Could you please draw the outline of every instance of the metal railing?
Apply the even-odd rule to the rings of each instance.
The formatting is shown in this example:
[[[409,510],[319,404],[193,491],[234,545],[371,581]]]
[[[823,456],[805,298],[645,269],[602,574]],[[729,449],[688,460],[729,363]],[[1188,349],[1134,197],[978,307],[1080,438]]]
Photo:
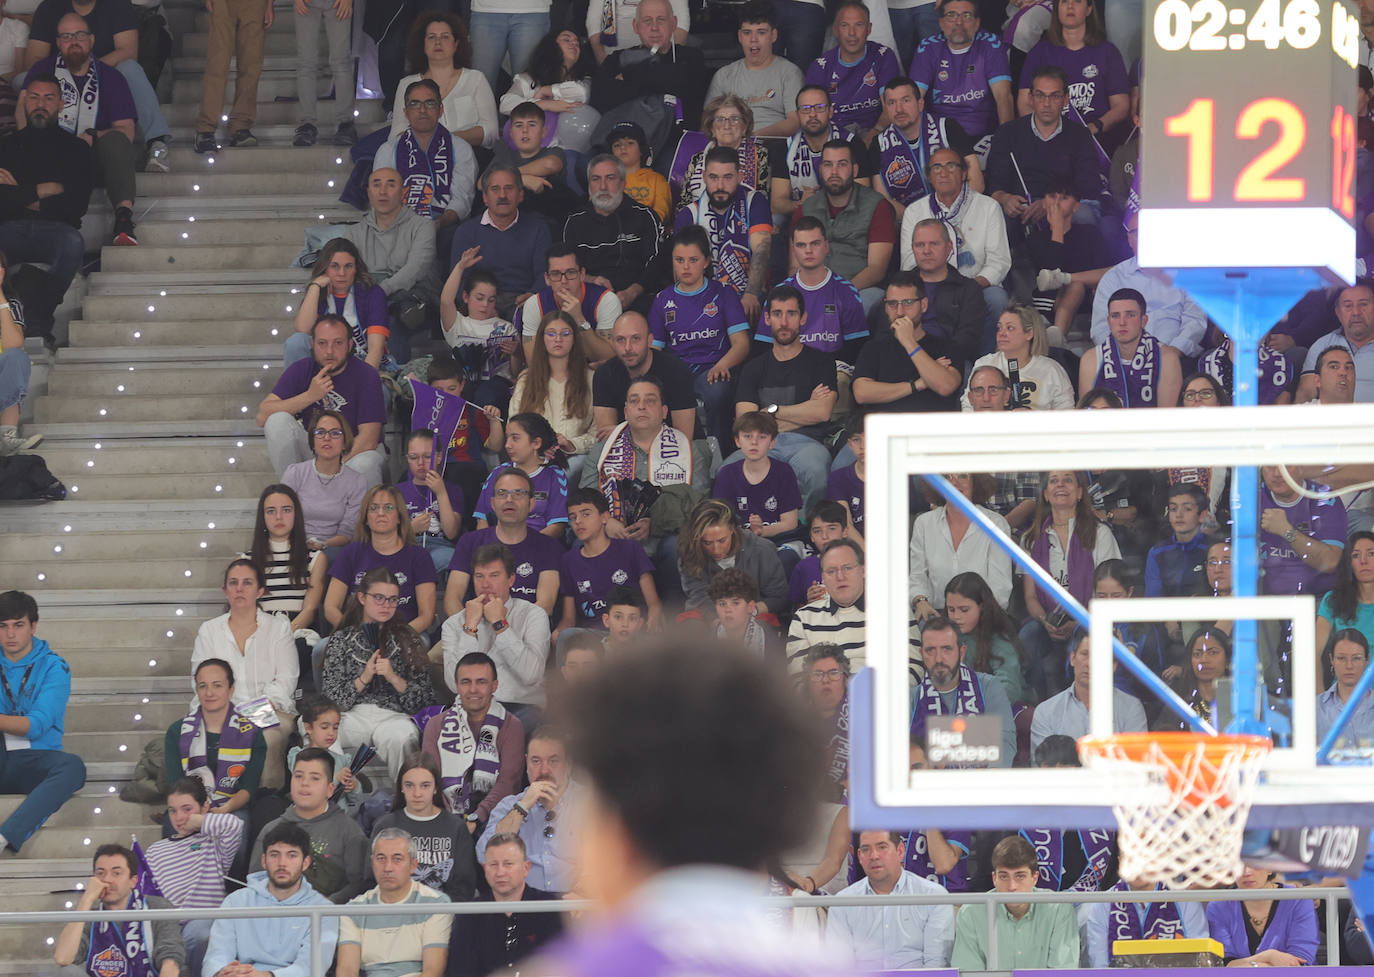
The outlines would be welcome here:
[[[1093,903],[1195,902],[1323,900],[1325,906],[1326,966],[1340,965],[1341,935],[1338,916],[1338,900],[1350,896],[1345,886],[1243,890],[1239,889],[1197,890],[1065,892],[978,892],[913,895],[815,896],[759,896],[758,905],[769,908],[789,908],[969,905],[983,905],[986,909],[988,970],[998,970],[997,907],[1009,904],[1067,903],[1077,905]],[[328,967],[320,949],[321,921],[327,917],[386,915],[490,915],[500,913],[584,912],[597,907],[591,900],[567,900],[560,901],[373,904],[366,905],[330,904],[271,907],[223,907],[199,909],[158,909],[107,911],[63,911],[0,913],[0,925],[61,925],[73,922],[141,921],[309,917],[311,929],[311,976],[324,977]]]

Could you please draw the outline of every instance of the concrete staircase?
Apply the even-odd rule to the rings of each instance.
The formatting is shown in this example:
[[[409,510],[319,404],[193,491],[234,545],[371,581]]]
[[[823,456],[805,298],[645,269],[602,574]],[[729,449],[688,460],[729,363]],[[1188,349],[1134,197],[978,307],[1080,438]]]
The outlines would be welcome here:
[[[90,852],[103,841],[151,843],[161,835],[150,810],[117,799],[144,745],[184,713],[191,696],[189,661],[197,627],[222,611],[221,581],[224,565],[249,544],[256,497],[273,476],[253,413],[280,371],[280,353],[307,275],[289,264],[301,247],[305,225],[357,219],[358,213],[336,201],[351,165],[346,151],[330,146],[292,148],[296,105],[273,99],[294,93],[294,29],[289,4],[279,3],[260,94],[259,147],[198,156],[190,150],[206,40],[204,6],[179,0],[164,9],[178,38],[166,111],[175,136],[170,174],[139,174],[137,211],[139,248],[103,248],[99,269],[68,295],[81,303],[55,358],[32,346],[36,378],[26,412],[26,430],[46,435],[39,451],[70,492],[64,503],[0,507],[0,588],[32,591],[40,603],[39,633],[69,662],[74,677],[64,743],[88,764],[88,784],[13,858],[0,858],[0,912],[62,908],[78,899],[76,888],[90,875]],[[0,974],[48,975],[55,927],[0,926]],[[358,102],[358,128],[365,133],[382,125],[385,112],[378,102]],[[332,102],[321,103],[322,131],[332,132]],[[87,221],[96,228],[108,217],[102,200]],[[18,797],[0,797],[0,820],[18,804]]]

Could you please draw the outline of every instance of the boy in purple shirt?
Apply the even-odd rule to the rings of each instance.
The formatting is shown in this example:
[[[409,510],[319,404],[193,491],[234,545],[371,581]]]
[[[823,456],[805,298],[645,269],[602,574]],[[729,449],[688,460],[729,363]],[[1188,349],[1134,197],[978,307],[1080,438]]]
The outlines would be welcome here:
[[[797,530],[802,499],[795,471],[786,462],[771,459],[768,454],[776,440],[779,430],[776,418],[763,410],[743,414],[734,424],[735,443],[744,456],[743,460],[722,466],[716,478],[713,495],[727,502],[735,511],[741,527],[763,538],[776,540]]]
[[[937,0],[942,34],[925,38],[917,48],[909,74],[926,94],[927,109],[937,117],[954,119],[975,142],[980,142],[1001,124],[1015,118],[1011,75],[1006,47],[994,33],[981,32],[976,3],[971,0]],[[979,148],[985,156],[986,148],[980,144]]]
[[[442,449],[436,454],[435,433],[428,430],[419,430],[411,433],[407,443],[406,460],[410,478],[396,485],[405,501],[417,543],[430,553],[437,573],[446,573],[454,552],[454,542],[461,532],[462,493],[457,485],[446,483],[432,464],[442,462]]]
[[[846,450],[854,462],[832,469],[829,475],[825,498],[838,502],[846,509],[854,530],[853,534],[862,544],[864,516],[865,447],[862,415],[856,413],[851,419],[847,429],[847,447],[837,455],[836,462],[841,463],[846,459]]]
[[[788,597],[789,603],[794,609],[825,597],[827,592],[822,582],[819,560],[819,554],[827,543],[851,534],[847,509],[837,501],[821,500],[814,505],[808,515],[808,531],[812,552],[800,561],[790,575]]]
[[[560,567],[562,616],[554,635],[556,642],[564,632],[576,629],[604,629],[603,618],[607,611],[606,596],[615,585],[637,587],[644,596],[648,615],[648,625],[655,630],[662,628],[662,610],[653,580],[653,566],[640,542],[630,539],[611,539],[605,531],[609,516],[609,504],[602,492],[590,488],[578,488],[570,494],[568,502],[569,517],[578,545],[563,554]]]
[[[833,106],[833,122],[840,128],[854,133],[868,142],[881,114],[881,89],[892,79],[901,74],[900,66],[894,50],[868,40],[872,26],[867,8],[858,0],[845,0],[837,6],[832,31],[839,45],[825,52],[808,66],[804,83],[822,87],[829,93]]]

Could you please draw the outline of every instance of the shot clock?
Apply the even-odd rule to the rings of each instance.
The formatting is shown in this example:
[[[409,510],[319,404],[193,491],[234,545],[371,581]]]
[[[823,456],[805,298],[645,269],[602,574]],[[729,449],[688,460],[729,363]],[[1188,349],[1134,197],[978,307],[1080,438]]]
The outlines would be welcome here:
[[[1139,254],[1142,266],[1181,268],[1312,267],[1349,279],[1354,272],[1355,89],[1360,37],[1358,19],[1344,0],[1148,0],[1145,11]]]

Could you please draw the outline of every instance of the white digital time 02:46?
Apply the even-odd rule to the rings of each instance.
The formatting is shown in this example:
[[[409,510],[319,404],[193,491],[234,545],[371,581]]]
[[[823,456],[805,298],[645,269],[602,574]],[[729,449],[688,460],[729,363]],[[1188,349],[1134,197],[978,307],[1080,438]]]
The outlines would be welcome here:
[[[1263,0],[1252,12],[1244,7],[1230,7],[1221,0],[1165,0],[1156,9],[1152,27],[1156,43],[1166,51],[1190,50],[1195,51],[1242,51],[1250,44],[1261,45],[1270,51],[1284,46],[1298,50],[1310,49],[1322,40],[1322,4],[1317,0]],[[1353,67],[1357,64],[1359,48],[1359,23],[1340,0],[1331,0],[1328,36],[1333,50],[1344,61]]]

